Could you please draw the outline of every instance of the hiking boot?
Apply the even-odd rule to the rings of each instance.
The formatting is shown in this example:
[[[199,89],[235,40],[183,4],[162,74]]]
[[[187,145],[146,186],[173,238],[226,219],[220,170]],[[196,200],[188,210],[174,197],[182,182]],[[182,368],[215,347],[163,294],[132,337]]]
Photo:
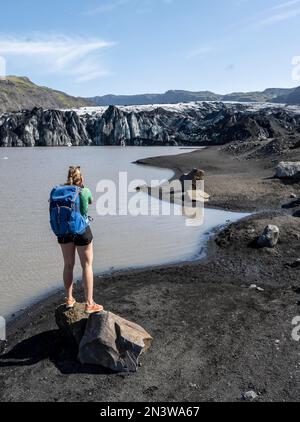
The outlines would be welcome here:
[[[67,299],[66,304],[66,308],[69,309],[73,309],[75,304],[76,304],[76,300],[73,298],[71,299]]]
[[[102,305],[99,305],[95,303],[94,303],[91,305],[86,304],[85,311],[86,314],[90,314],[102,312],[104,309]]]

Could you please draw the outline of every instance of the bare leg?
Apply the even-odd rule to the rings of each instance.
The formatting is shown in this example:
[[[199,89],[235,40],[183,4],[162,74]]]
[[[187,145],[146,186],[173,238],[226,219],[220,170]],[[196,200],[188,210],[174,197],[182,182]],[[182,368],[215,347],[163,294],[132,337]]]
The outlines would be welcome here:
[[[75,262],[75,247],[74,243],[70,243],[66,244],[61,244],[62,254],[63,252],[64,264],[64,268],[63,275],[64,283],[66,291],[67,299],[70,300],[73,298],[73,273]]]
[[[82,277],[84,285],[86,301],[88,305],[94,305],[93,294],[93,286],[94,282],[93,269],[93,243],[86,246],[77,246],[77,249],[81,264],[82,268]]]

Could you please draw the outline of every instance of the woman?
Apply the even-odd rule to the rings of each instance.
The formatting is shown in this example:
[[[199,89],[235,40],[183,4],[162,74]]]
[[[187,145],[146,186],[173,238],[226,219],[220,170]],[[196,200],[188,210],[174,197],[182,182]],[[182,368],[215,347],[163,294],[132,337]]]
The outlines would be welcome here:
[[[73,296],[73,273],[75,262],[75,253],[77,248],[82,268],[82,276],[85,292],[86,306],[84,311],[88,314],[96,313],[103,311],[103,306],[96,304],[93,298],[93,236],[89,225],[84,233],[75,235],[69,234],[62,236],[58,236],[58,241],[62,250],[64,261],[64,268],[63,275],[64,283],[67,295],[66,307],[69,309],[73,308],[76,302]],[[83,177],[81,173],[80,167],[72,167],[69,168],[68,177],[66,185],[73,186],[77,186],[81,188],[80,197],[80,212],[83,217],[87,218],[89,205],[92,204],[92,195],[89,189],[84,187],[83,182]]]

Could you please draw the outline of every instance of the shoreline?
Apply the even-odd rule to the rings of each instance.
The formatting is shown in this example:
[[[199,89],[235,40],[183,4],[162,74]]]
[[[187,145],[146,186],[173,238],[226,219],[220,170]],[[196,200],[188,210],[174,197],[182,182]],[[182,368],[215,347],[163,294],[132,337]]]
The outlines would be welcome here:
[[[116,273],[121,273],[138,270],[147,270],[153,268],[162,268],[175,265],[183,264],[203,259],[201,252],[200,250],[205,248],[210,238],[218,231],[226,226],[226,224],[216,226],[209,231],[206,241],[202,248],[199,241],[199,251],[196,251],[194,255],[190,257],[190,258],[162,264],[133,267],[128,267],[114,271],[107,271],[103,273],[95,273],[93,277],[98,278],[105,276],[110,276]],[[11,314],[5,316],[7,323],[8,330],[13,327],[18,318],[22,318],[22,315],[39,303],[42,303],[52,296],[61,295],[64,291],[63,287],[58,286],[46,292],[39,295],[29,303],[22,303],[19,309]],[[160,167],[160,165],[143,163],[144,160],[155,160],[156,157],[150,157],[143,159],[139,159],[131,164],[150,166],[163,170],[169,169],[175,174],[168,180],[171,181],[180,177],[182,173],[176,169],[164,166]],[[182,152],[175,154],[174,157],[178,155],[186,155],[195,152],[203,151],[208,147],[180,147],[179,150],[189,150],[186,152]],[[209,209],[209,201],[205,206]],[[81,281],[77,281],[76,284],[80,285]],[[163,158],[163,155],[156,158]],[[172,156],[165,156],[168,158]],[[221,208],[216,208],[217,209],[223,209]]]
[[[96,281],[105,277],[106,278],[112,277],[116,275],[121,275],[137,273],[152,270],[158,270],[166,268],[175,267],[179,265],[187,265],[191,263],[201,261],[206,258],[207,253],[202,251],[203,248],[205,251],[210,240],[221,231],[226,228],[229,224],[225,223],[216,226],[207,233],[207,238],[204,243],[200,245],[200,241],[198,251],[188,259],[184,259],[177,261],[162,264],[143,266],[122,268],[117,270],[109,271],[102,273],[95,273],[94,278]],[[34,313],[35,309],[40,309],[40,306],[49,301],[54,302],[59,296],[63,302],[65,293],[62,286],[56,288],[52,291],[40,295],[30,304],[21,308],[14,313],[6,317],[8,331],[14,330],[18,323],[19,319],[23,321],[23,317],[27,312]],[[81,280],[74,282],[74,292],[77,289],[81,289]],[[248,217],[243,217],[242,219]]]
[[[130,269],[95,278],[95,297],[109,309],[144,326],[154,337],[153,347],[142,359],[143,366],[137,374],[128,376],[107,374],[99,368],[82,367],[55,327],[54,308],[63,301],[63,292],[57,292],[29,308],[8,325],[8,353],[0,356],[0,379],[3,383],[0,389],[0,400],[5,401],[72,401],[83,400],[90,391],[92,401],[150,401],[154,400],[221,401],[238,401],[243,391],[254,389],[261,401],[297,400],[299,392],[298,344],[291,339],[292,318],[300,313],[297,300],[300,291],[299,270],[286,266],[300,256],[299,237],[300,221],[281,208],[282,203],[290,201],[291,189],[300,194],[299,187],[281,186],[280,182],[271,178],[273,165],[266,160],[246,163],[214,148],[166,157],[156,157],[141,160],[137,163],[173,169],[175,176],[198,166],[207,172],[206,189],[211,196],[209,207],[235,211],[251,211],[256,213],[214,233],[207,243],[205,259],[139,269]],[[258,250],[249,247],[250,242],[270,222],[280,226],[281,240],[276,250]],[[265,290],[261,292],[248,288],[253,283]],[[76,287],[75,296],[82,300],[82,291]],[[83,376],[87,385],[77,385]],[[43,377],[49,381],[42,382]]]

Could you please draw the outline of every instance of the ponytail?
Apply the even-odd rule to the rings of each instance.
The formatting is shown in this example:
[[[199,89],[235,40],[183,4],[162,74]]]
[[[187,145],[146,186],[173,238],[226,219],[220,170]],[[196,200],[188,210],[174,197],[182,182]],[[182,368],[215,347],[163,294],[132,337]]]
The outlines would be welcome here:
[[[66,185],[70,185],[71,186],[75,185],[76,186],[80,186],[82,183],[82,176],[80,168],[80,166],[70,166],[69,169]]]

